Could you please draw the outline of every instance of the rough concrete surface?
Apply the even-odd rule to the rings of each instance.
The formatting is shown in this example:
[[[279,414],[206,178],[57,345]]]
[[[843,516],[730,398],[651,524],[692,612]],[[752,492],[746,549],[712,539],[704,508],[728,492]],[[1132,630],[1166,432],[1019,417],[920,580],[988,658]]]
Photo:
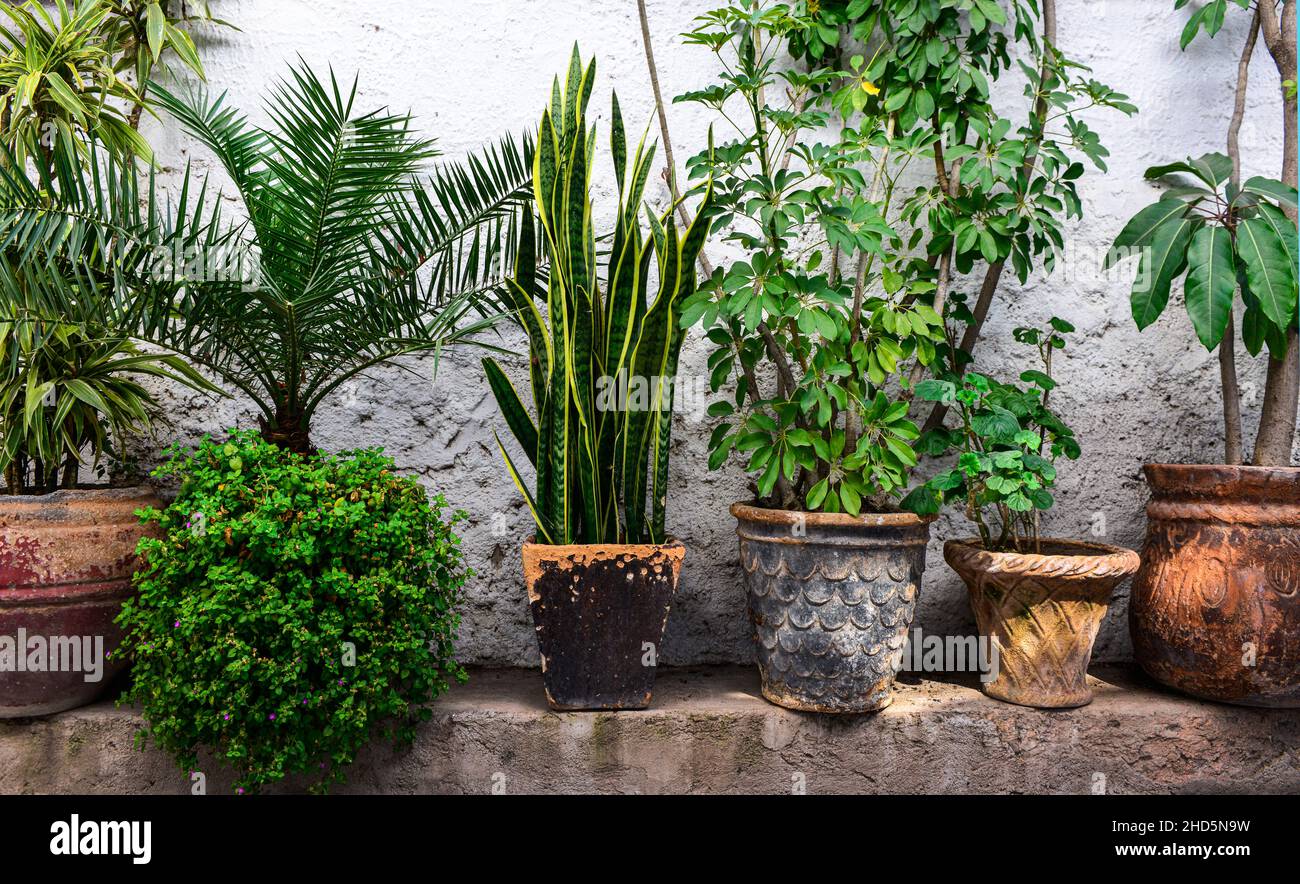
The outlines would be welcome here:
[[[1014,375],[1027,366],[1009,334],[1014,326],[1066,316],[1080,331],[1059,365],[1058,406],[1080,435],[1085,458],[1062,468],[1058,505],[1045,521],[1049,532],[1064,536],[1088,536],[1136,548],[1142,541],[1146,493],[1139,466],[1145,461],[1212,461],[1221,456],[1217,362],[1197,343],[1177,293],[1163,319],[1140,336],[1130,317],[1127,294],[1134,267],[1103,276],[1098,269],[1105,249],[1128,217],[1156,198],[1141,171],[1155,163],[1224,148],[1236,63],[1249,17],[1231,3],[1223,32],[1179,52],[1177,36],[1196,3],[1175,13],[1172,0],[1059,0],[1059,45],[1091,67],[1096,78],[1132,96],[1142,112],[1132,120],[1112,112],[1084,112],[1111,152],[1108,175],[1091,169],[1081,183],[1086,217],[1071,227],[1070,248],[1053,276],[1035,275],[1022,287],[1007,273],[978,353],[984,370]],[[213,0],[214,13],[237,24],[242,31],[205,31],[200,42],[211,88],[230,91],[230,101],[264,124],[259,97],[298,53],[318,68],[330,64],[344,78],[361,71],[358,107],[411,108],[417,126],[452,159],[500,136],[532,127],[575,40],[600,59],[592,112],[606,117],[610,87],[617,88],[630,129],[651,119],[652,103],[634,4],[628,0],[518,0],[465,5],[447,0]],[[346,387],[318,417],[314,440],[327,449],[377,444],[471,516],[463,531],[466,553],[477,574],[468,589],[460,648],[466,662],[517,665],[538,662],[521,576],[518,547],[531,522],[497,455],[491,432],[502,425],[473,350],[446,353],[433,382],[431,360],[406,360],[410,372],[385,367]],[[746,662],[752,658],[729,503],[748,497],[746,478],[735,463],[714,474],[706,470],[706,443],[712,424],[697,413],[675,419],[669,526],[688,548],[682,583],[659,660],[667,664]],[[666,97],[704,86],[715,72],[712,53],[677,38],[711,3],[704,0],[649,0],[648,10]],[[1281,113],[1274,66],[1262,48],[1255,52],[1242,143],[1246,175],[1280,173]],[[971,533],[958,517],[937,523],[915,624],[934,634],[970,633],[972,625],[965,589],[941,558],[942,539]],[[174,417],[169,437],[185,442],[232,425],[256,426],[248,403],[169,391],[163,398]],[[200,172],[213,169],[212,156],[163,119],[146,128],[172,178],[191,160]],[[706,144],[708,111],[679,103],[668,109],[679,165]],[[1097,642],[1097,661],[1126,660],[1132,655],[1126,627],[1127,588],[1122,588]],[[1252,433],[1263,388],[1263,365],[1240,356],[1248,429]],[[998,87],[999,106],[1014,119],[1024,119],[1023,81],[1015,67]],[[706,349],[694,334],[682,354],[684,379],[704,376]],[[598,211],[608,213],[614,201],[607,153],[597,165]],[[667,189],[656,174],[647,197],[662,206]],[[144,466],[157,462],[162,441],[137,452]],[[971,293],[984,273],[980,265],[957,288]]]
[[[1039,711],[987,699],[972,685],[910,679],[898,685],[893,705],[878,714],[841,717],[786,711],[759,698],[757,672],[751,667],[720,666],[662,670],[650,710],[613,713],[554,713],[546,709],[539,672],[528,670],[480,670],[438,702],[410,752],[372,745],[363,752],[340,792],[491,794],[498,793],[865,793],[1300,793],[1300,710],[1258,710],[1200,702],[1161,691],[1123,666],[1094,669],[1094,703],[1076,710]],[[0,793],[185,793],[191,782],[162,752],[133,750],[133,733],[141,722],[135,712],[103,703],[43,719],[0,722]],[[229,791],[229,775],[207,770],[207,794]]]

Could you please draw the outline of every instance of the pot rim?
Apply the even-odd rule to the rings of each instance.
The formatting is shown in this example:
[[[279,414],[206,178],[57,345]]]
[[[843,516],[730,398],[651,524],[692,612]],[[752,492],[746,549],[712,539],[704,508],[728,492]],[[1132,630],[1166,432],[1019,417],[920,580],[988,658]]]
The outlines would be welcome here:
[[[1285,465],[1265,466],[1246,464],[1196,463],[1179,463],[1149,462],[1143,464],[1143,471],[1155,470],[1193,473],[1215,471],[1231,471],[1240,472],[1247,475],[1264,475],[1270,473],[1277,473],[1289,476],[1300,476],[1300,466]]]
[[[107,486],[86,488],[60,489],[40,495],[18,495],[0,494],[0,508],[6,508],[10,506],[43,507],[53,504],[75,504],[81,502],[106,502],[136,500],[144,498],[158,499],[158,491],[146,483],[129,486]]]
[[[1140,563],[1140,555],[1135,551],[1128,548],[1094,541],[1049,537],[1040,538],[1043,544],[1081,551],[1077,553],[1023,553],[1012,551],[991,551],[984,548],[979,538],[974,537],[948,539],[944,544],[945,559],[951,551],[961,554],[967,560],[980,559],[991,564],[995,562],[999,570],[1020,570],[1055,562],[1067,561],[1080,563],[1114,559],[1116,567],[1130,567],[1135,571]]]
[[[736,519],[781,526],[800,524],[824,527],[917,527],[931,523],[937,519],[937,515],[920,516],[909,512],[883,513],[864,513],[856,517],[843,513],[813,513],[765,508],[749,503],[736,502],[732,504],[729,511]]]
[[[536,535],[532,535],[523,541],[521,548],[523,552],[542,551],[553,554],[558,557],[575,553],[588,554],[598,551],[603,551],[619,555],[648,556],[660,552],[676,553],[679,549],[684,555],[685,545],[681,540],[671,535],[661,544],[546,544],[536,542]]]

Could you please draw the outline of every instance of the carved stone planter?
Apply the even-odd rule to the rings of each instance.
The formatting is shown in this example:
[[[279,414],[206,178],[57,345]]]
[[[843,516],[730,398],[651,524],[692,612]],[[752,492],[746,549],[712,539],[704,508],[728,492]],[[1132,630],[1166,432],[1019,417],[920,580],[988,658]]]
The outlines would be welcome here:
[[[979,631],[992,642],[998,669],[996,677],[982,687],[987,695],[1015,704],[1045,708],[1066,708],[1086,705],[1093,698],[1085,680],[1095,638],[1116,586],[1138,569],[1139,556],[1131,550],[1102,544],[1072,541],[1042,540],[1043,555],[985,551],[977,539],[947,541],[944,547],[945,560],[966,582]]]
[[[678,582],[685,548],[677,541],[659,545],[544,545],[526,542],[522,551],[525,580],[540,651],[546,695],[551,708],[558,710],[595,710],[644,709],[650,704],[658,652]]]
[[[131,595],[136,545],[146,531],[134,514],[137,508],[162,505],[149,488],[137,487],[118,489],[62,490],[39,496],[0,496],[0,718],[45,715],[83,705],[99,698],[125,663],[109,656],[121,642],[121,629],[113,622],[124,600]]]
[[[1246,706],[1300,707],[1300,469],[1210,465],[1150,465],[1144,468],[1152,494],[1142,568],[1135,579],[1130,606],[1130,625],[1137,661],[1155,680],[1195,696]]]
[[[763,696],[777,705],[801,711],[855,713],[875,711],[888,706],[921,583],[931,520],[908,513],[869,515],[856,518],[843,514],[812,514],[764,509],[739,503],[730,508],[738,523],[740,560],[748,593],[748,609],[753,628]]]

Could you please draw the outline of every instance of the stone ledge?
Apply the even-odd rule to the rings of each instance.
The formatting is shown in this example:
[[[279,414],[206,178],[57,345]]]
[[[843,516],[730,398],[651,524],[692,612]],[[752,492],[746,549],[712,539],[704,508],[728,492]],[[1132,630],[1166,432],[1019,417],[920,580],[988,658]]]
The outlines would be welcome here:
[[[1093,671],[1094,703],[1078,710],[1038,711],[984,698],[971,683],[909,679],[899,684],[892,707],[872,716],[832,717],[786,711],[761,700],[753,667],[700,667],[661,670],[651,710],[614,713],[551,713],[545,706],[538,671],[475,669],[469,681],[439,701],[411,751],[395,753],[383,746],[365,750],[339,792],[487,794],[498,783],[509,793],[789,793],[800,774],[808,793],[1089,793],[1099,773],[1111,793],[1247,792],[1300,794],[1300,710],[1259,710],[1200,702],[1165,692],[1128,668],[1098,667]],[[139,714],[103,703],[42,719],[0,722],[0,793],[185,793],[190,784],[163,753],[133,749]],[[228,776],[210,775],[208,793],[219,794],[228,787]]]

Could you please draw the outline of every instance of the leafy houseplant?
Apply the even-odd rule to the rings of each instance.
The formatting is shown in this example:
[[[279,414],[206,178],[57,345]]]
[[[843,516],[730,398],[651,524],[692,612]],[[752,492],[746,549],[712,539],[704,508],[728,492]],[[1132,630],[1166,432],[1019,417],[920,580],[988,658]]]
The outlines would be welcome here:
[[[591,188],[597,134],[587,127],[586,112],[595,77],[595,62],[583,65],[576,45],[565,84],[556,80],[550,107],[542,114],[533,164],[534,199],[551,264],[545,291],[537,287],[532,271],[535,231],[530,220],[524,223],[519,268],[506,293],[513,317],[527,336],[534,420],[498,363],[484,360],[488,380],[507,423],[536,473],[536,493],[530,493],[505,447],[500,450],[537,523],[537,538],[524,545],[524,564],[552,704],[561,708],[617,708],[648,705],[654,667],[642,664],[643,642],[659,643],[685,549],[666,535],[668,464],[674,383],[682,340],[681,305],[695,289],[694,265],[706,235],[707,195],[696,218],[679,231],[670,209],[658,218],[647,211],[648,235],[637,218],[654,151],[642,142],[630,156],[616,96],[611,108],[611,149],[620,199],[603,280],[597,256]]]
[[[735,505],[765,697],[784,706],[819,711],[869,711],[887,704],[898,656],[867,654],[871,647],[902,648],[923,566],[928,521],[895,509],[917,457],[911,445],[920,432],[908,416],[912,374],[935,362],[945,339],[942,315],[931,306],[936,284],[915,274],[907,255],[909,241],[896,226],[898,181],[926,143],[897,135],[892,110],[832,107],[830,87],[842,77],[835,69],[787,70],[777,65],[779,50],[794,33],[807,33],[811,24],[784,6],[741,1],[700,16],[685,41],[712,49],[724,69],[719,82],[678,97],[713,108],[735,137],[687,162],[693,177],[710,177],[717,197],[713,230],[743,249],[748,257],[716,270],[687,303],[682,324],[701,324],[714,348],[709,359],[712,390],[729,392],[709,410],[720,422],[710,440],[710,467],[717,468],[735,455],[755,478],[755,505]],[[793,627],[786,606],[831,594],[825,631],[816,623],[810,632]],[[821,658],[836,626],[849,620],[851,637],[832,668]],[[835,114],[847,123],[829,143],[819,141]],[[877,611],[867,595],[887,600]]]
[[[1041,552],[1038,512],[1052,507],[1056,470],[1054,462],[1060,457],[1078,459],[1081,450],[1070,428],[1048,407],[1048,399],[1057,382],[1052,377],[1052,354],[1065,346],[1064,334],[1074,331],[1072,324],[1053,316],[1047,329],[1016,328],[1014,339],[1037,348],[1043,368],[1024,371],[1020,378],[1028,387],[1018,387],[970,370],[957,382],[939,379],[925,380],[917,386],[917,397],[955,407],[961,420],[958,429],[934,431],[927,439],[932,456],[957,454],[956,465],[914,489],[903,502],[903,506],[921,514],[937,513],[942,504],[957,503],[978,530],[982,547],[990,551]]]
[[[1300,546],[1300,469],[1293,465],[1300,397],[1300,320],[1297,313],[1297,272],[1296,4],[1271,0],[1211,0],[1191,13],[1179,42],[1185,49],[1202,30],[1214,38],[1233,4],[1251,13],[1251,23],[1238,61],[1235,101],[1226,140],[1227,152],[1153,167],[1145,175],[1172,187],[1161,200],[1138,213],[1118,235],[1108,263],[1138,250],[1141,268],[1132,295],[1133,316],[1140,329],[1159,318],[1179,280],[1196,335],[1206,350],[1218,350],[1224,421],[1223,464],[1147,464],[1144,468],[1152,493],[1143,566],[1135,580],[1129,609],[1136,659],[1158,681],[1198,696],[1250,705],[1300,706],[1300,677],[1293,663],[1300,580],[1294,565]],[[1283,108],[1284,155],[1280,180],[1257,176],[1243,181],[1239,133],[1245,115],[1249,65],[1260,38],[1276,65]],[[1253,453],[1247,458],[1236,356],[1238,339],[1253,358],[1267,352],[1268,365]]]
[[[85,184],[150,155],[149,146],[136,131],[139,116],[124,109],[143,105],[142,93],[119,75],[123,50],[114,35],[124,3],[58,1],[55,5],[30,2],[0,6],[0,323],[0,460],[7,493],[0,502],[0,558],[7,562],[0,587],[0,634],[93,635],[111,650],[121,632],[113,623],[116,602],[130,595],[136,541],[150,529],[139,524],[134,510],[159,503],[148,487],[85,487],[85,466],[117,483],[128,436],[149,428],[155,414],[155,400],[137,378],[152,375],[211,392],[216,389],[181,359],[136,347],[129,326],[97,310],[98,292],[120,287],[125,294],[134,288],[119,273],[130,250],[117,248],[118,227],[96,241],[59,209],[86,194]],[[109,658],[97,682],[76,671],[0,673],[0,716],[46,714],[88,703],[111,684],[122,663]],[[113,188],[114,205],[127,217],[153,203],[131,188]],[[33,235],[57,244],[56,250],[39,247]],[[139,254],[163,237],[136,248]]]
[[[187,101],[155,84],[154,99],[213,151],[233,182],[249,216],[246,224],[231,228],[206,198],[206,190],[185,180],[172,214],[151,198],[144,209],[127,194],[154,193],[152,178],[142,187],[129,167],[102,174],[61,167],[59,175],[77,182],[49,206],[28,195],[13,201],[2,219],[14,232],[14,246],[71,263],[86,279],[79,300],[93,303],[104,320],[206,368],[254,402],[265,437],[296,452],[311,451],[311,419],[323,401],[349,379],[384,361],[407,353],[434,352],[487,326],[491,320],[473,315],[499,280],[498,264],[512,259],[519,212],[527,200],[531,146],[508,141],[463,165],[444,165],[426,182],[417,172],[435,153],[431,143],[412,135],[409,117],[354,109],[355,85],[344,91],[333,76],[324,81],[303,64],[274,88],[266,106],[276,128],[255,127],[223,100],[200,94]],[[118,260],[108,277],[67,248],[68,241],[90,243],[92,255],[113,254]]]
[[[960,428],[933,433],[932,443],[944,443],[957,455],[956,464],[913,491],[903,503],[919,512],[934,513],[942,503],[956,503],[979,531],[978,539],[947,541],[944,548],[945,558],[967,584],[978,627],[996,651],[997,675],[983,686],[987,694],[1016,704],[1052,708],[1080,706],[1092,699],[1085,679],[1093,645],[1114,588],[1135,571],[1140,561],[1133,551],[1096,543],[1041,538],[1037,512],[1052,507],[1056,459],[1077,459],[1081,450],[1071,430],[1047,404],[1056,382],[1052,375],[1052,358],[1074,327],[1054,316],[1046,329],[1018,328],[1014,338],[1037,349],[1043,367],[1021,373],[1022,388],[969,370],[959,381],[927,380],[918,385],[917,396],[951,405],[960,415]]]
[[[254,790],[302,774],[320,790],[341,781],[360,747],[382,731],[399,743],[410,743],[416,722],[429,718],[425,704],[465,675],[452,656],[458,618],[453,609],[468,576],[454,529],[462,514],[443,519],[444,499],[430,498],[417,480],[396,475],[393,462],[375,450],[302,457],[243,431],[223,443],[205,438],[192,453],[177,450],[155,475],[184,479],[172,505],[146,513],[161,533],[140,543],[144,566],[135,578],[140,594],[126,603],[118,620],[127,632],[121,651],[133,661],[133,683],[124,700],[141,702],[148,727],[141,735],[173,754],[183,770],[199,770],[199,752],[204,746],[237,772],[237,791]]]

